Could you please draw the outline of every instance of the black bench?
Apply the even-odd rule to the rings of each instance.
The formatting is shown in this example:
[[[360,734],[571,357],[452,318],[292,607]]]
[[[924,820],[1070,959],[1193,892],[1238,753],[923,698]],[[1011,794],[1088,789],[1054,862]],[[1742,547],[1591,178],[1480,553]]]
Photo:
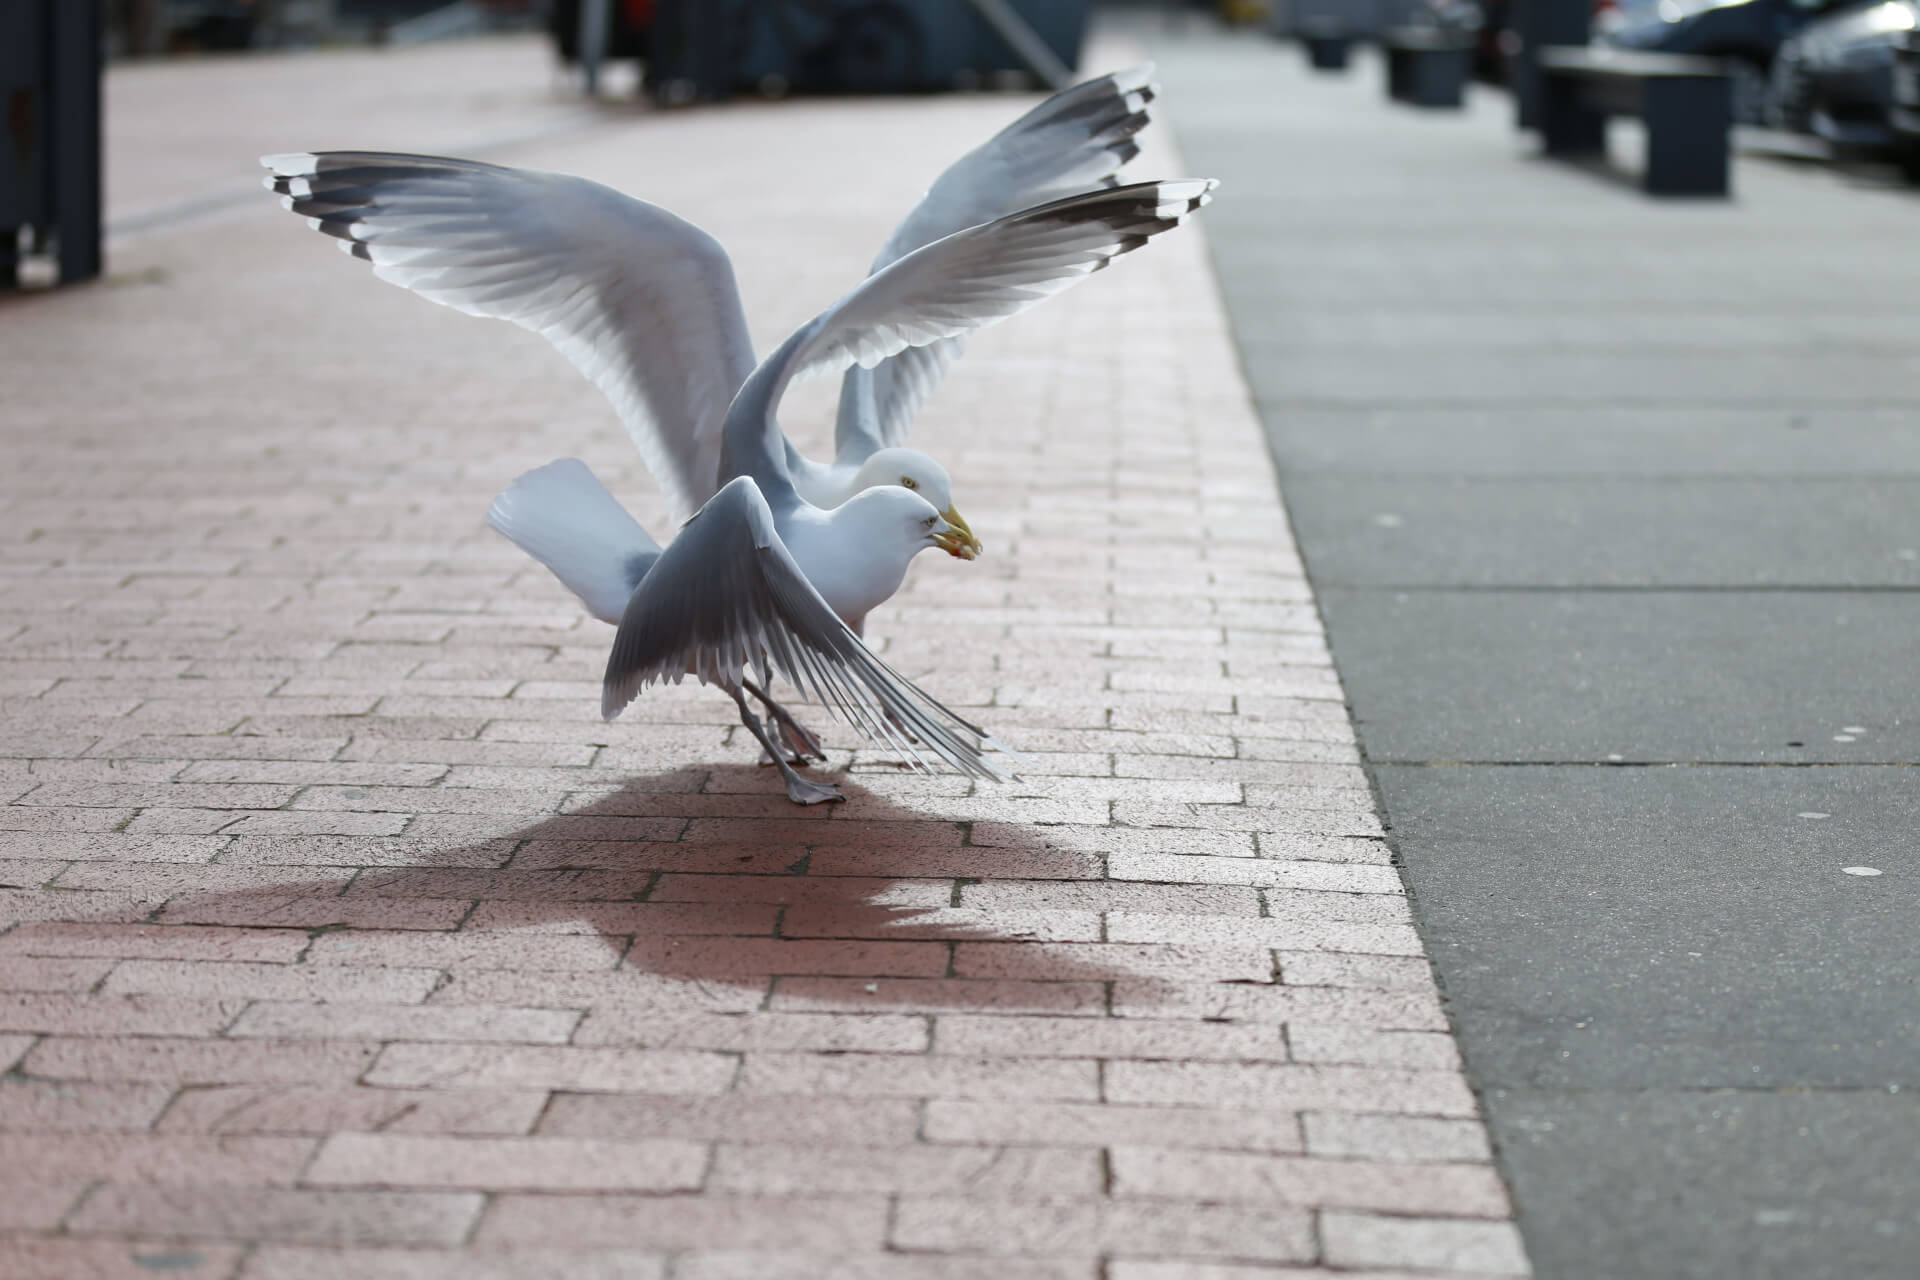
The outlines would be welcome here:
[[[1607,116],[1637,116],[1644,122],[1647,142],[1642,187],[1648,194],[1725,196],[1729,193],[1731,82],[1715,59],[1588,47],[1548,46],[1539,51],[1538,123],[1547,155],[1569,158],[1605,155]]]
[[[1425,27],[1391,28],[1382,33],[1381,42],[1387,60],[1387,93],[1393,100],[1420,107],[1457,108],[1464,105],[1465,88],[1470,75],[1474,33]]]
[[[1329,16],[1314,16],[1301,19],[1296,26],[1296,34],[1306,49],[1311,67],[1319,70],[1342,70],[1347,67],[1353,34],[1348,24],[1342,19]]]

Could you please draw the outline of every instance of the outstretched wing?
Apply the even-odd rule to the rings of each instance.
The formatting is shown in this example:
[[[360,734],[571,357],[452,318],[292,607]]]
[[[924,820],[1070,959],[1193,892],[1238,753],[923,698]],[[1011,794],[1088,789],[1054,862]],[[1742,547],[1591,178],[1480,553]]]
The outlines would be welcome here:
[[[370,152],[321,152],[265,156],[269,186],[316,229],[340,239],[344,250],[373,264],[376,276],[470,314],[506,319],[543,335],[608,396],[679,518],[695,510],[717,487],[721,429],[727,405],[755,363],[730,260],[712,236],[667,211],[581,178],[447,158]]]
[[[876,272],[913,251],[955,232],[1096,186],[1115,183],[1114,173],[1140,152],[1135,136],[1151,121],[1147,108],[1156,95],[1150,63],[1094,79],[1053,95],[986,142],[948,167],[893,233],[872,266]],[[835,452],[841,462],[857,462],[878,448],[900,445],[921,405],[962,350],[961,339],[950,339],[924,347],[911,348],[885,360],[868,377],[850,373],[843,389]]]
[[[603,684],[603,715],[612,720],[647,686],[693,674],[703,681],[736,690],[749,668],[765,674],[767,667],[862,733],[909,754],[925,768],[924,748],[968,775],[1000,780],[1004,777],[983,755],[998,744],[886,665],[839,619],[803,574],[780,539],[766,501],[751,479],[741,477],[724,486],[682,529],[632,595],[618,628]]]
[[[856,366],[844,372],[835,429],[835,461],[856,467],[880,449],[904,444],[909,426],[954,362],[964,353],[965,339],[957,337],[902,351],[869,370]]]
[[[860,286],[792,335],[752,373],[730,407],[723,467],[731,475],[751,474],[771,482],[783,474],[786,443],[775,414],[787,386],[794,380],[858,365],[869,369],[899,352],[956,337],[1014,315],[1071,286],[1182,222],[1185,216],[1208,202],[1215,180],[1187,178],[1107,188],[1041,205],[952,235],[921,248],[867,278]]]
[[[1016,314],[1069,287],[1172,228],[1209,200],[1214,180],[1194,179],[1150,182],[1104,189],[1051,202],[950,235],[918,250],[873,275],[818,319],[810,336],[789,355],[790,377],[796,379],[857,364],[870,368],[902,350],[959,336]]]
[[[876,271],[936,240],[1012,212],[1102,184],[1140,151],[1134,136],[1149,124],[1148,106],[1156,94],[1149,63],[1075,85],[1048,98],[993,137],[949,166],[892,234],[871,267]]]

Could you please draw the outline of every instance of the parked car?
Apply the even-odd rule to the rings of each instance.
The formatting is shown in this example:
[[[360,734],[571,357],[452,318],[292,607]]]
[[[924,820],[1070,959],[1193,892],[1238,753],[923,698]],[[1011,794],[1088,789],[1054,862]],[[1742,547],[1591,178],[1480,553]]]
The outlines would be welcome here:
[[[1629,48],[1725,58],[1733,79],[1735,121],[1748,124],[1766,124],[1770,69],[1781,45],[1820,14],[1845,5],[1849,0],[1660,0],[1652,8],[1629,11],[1604,34],[1609,42]]]
[[[1889,121],[1899,140],[1899,157],[1909,180],[1920,182],[1920,29],[1898,32],[1894,41]]]
[[[1893,123],[1895,41],[1914,29],[1920,14],[1920,0],[1869,0],[1812,21],[1780,46],[1772,69],[1768,122],[1780,128],[1811,134],[1839,146],[1877,150],[1906,150]]]

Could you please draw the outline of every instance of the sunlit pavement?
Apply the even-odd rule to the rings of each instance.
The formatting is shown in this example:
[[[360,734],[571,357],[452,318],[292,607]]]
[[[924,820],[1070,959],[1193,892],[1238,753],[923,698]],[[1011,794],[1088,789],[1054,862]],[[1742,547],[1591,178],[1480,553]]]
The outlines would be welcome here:
[[[611,633],[479,520],[490,496],[521,470],[567,453],[585,458],[660,532],[661,507],[607,405],[537,337],[433,307],[378,282],[249,186],[258,152],[340,145],[451,150],[585,174],[672,206],[730,246],[763,349],[849,284],[930,176],[1032,101],[992,96],[742,104],[673,115],[572,105],[537,43],[513,41],[405,54],[335,55],[144,68],[113,84],[112,270],[99,285],[0,304],[5,592],[0,602],[0,921],[0,1272],[15,1280],[154,1275],[267,1278],[980,1277],[1059,1280],[1523,1274],[1526,1262],[1379,822],[1198,232],[1180,233],[975,343],[915,435],[949,463],[987,558],[922,563],[870,632],[894,663],[1028,755],[1025,779],[1001,788],[911,775],[831,729],[850,804],[800,812],[787,802],[712,690],[655,691],[612,726],[597,718],[597,680]],[[827,435],[828,387],[793,399],[786,420],[808,442]],[[1163,125],[1137,174],[1183,169]],[[1097,65],[1118,66],[1139,48],[1105,43]]]

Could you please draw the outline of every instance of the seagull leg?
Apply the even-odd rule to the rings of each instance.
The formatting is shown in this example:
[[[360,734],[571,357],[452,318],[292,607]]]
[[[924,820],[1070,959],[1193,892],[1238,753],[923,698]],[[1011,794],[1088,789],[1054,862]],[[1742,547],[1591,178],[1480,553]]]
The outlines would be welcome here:
[[[761,743],[783,775],[790,799],[798,804],[809,805],[830,801],[840,801],[846,799],[833,785],[814,782],[800,776],[784,758],[760,720],[751,710],[742,689],[735,687],[728,690],[736,702],[744,724]]]
[[[781,742],[790,751],[789,762],[795,764],[805,764],[809,756],[825,763],[824,747],[816,736],[802,725],[783,707],[751,680],[742,680],[743,689],[765,705],[777,728]]]

